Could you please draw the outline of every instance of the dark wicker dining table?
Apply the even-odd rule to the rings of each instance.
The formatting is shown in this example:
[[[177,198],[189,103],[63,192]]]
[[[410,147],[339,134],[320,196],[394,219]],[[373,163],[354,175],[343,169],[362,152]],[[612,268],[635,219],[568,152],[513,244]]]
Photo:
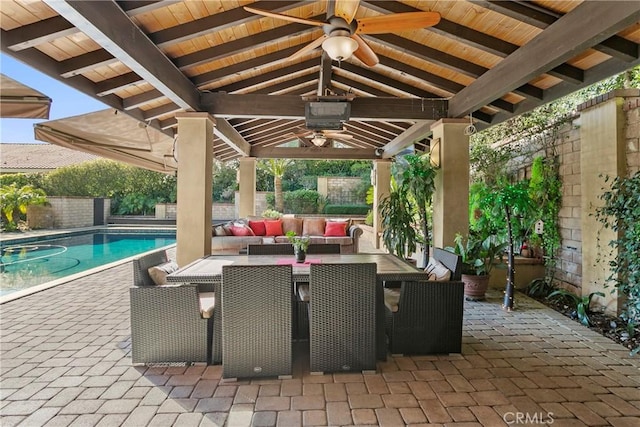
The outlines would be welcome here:
[[[376,295],[376,356],[378,360],[386,360],[386,354],[383,282],[388,281],[416,280],[417,275],[425,274],[414,266],[390,254],[374,253],[376,254],[328,254],[308,255],[304,263],[296,263],[294,255],[210,255],[196,260],[174,272],[167,275],[167,281],[173,283],[191,283],[203,285],[214,292],[218,292],[222,283],[222,271],[224,265],[277,265],[288,264],[292,266],[292,290],[295,283],[310,282],[310,264],[375,263],[377,280]],[[220,310],[214,310],[214,322],[215,326],[213,360],[218,364],[222,359],[220,335],[222,319]]]
[[[309,268],[312,263],[330,264],[335,263],[339,264],[346,263],[377,263],[377,280],[388,281],[400,281],[406,278],[410,281],[419,271],[414,266],[390,254],[374,253],[376,254],[330,254],[308,255],[305,263],[296,263],[294,255],[211,255],[198,259],[167,276],[167,282],[192,283],[211,283],[220,284],[222,275],[222,266],[231,264],[240,265],[270,265],[288,263],[292,264],[293,282],[309,282]]]

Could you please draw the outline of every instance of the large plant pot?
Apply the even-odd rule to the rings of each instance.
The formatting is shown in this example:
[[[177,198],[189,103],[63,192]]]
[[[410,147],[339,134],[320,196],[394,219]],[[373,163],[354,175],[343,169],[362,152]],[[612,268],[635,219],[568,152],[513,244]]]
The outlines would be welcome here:
[[[488,289],[490,277],[489,275],[472,275],[462,274],[461,279],[464,284],[464,295],[467,300],[475,301],[484,300],[486,291]]]

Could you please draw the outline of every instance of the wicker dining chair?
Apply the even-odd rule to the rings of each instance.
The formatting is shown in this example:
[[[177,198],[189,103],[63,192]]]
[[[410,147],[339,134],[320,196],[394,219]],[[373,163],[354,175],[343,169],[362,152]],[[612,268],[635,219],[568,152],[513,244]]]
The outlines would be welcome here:
[[[421,273],[417,273],[412,277],[404,277],[401,283],[396,312],[385,306],[385,324],[387,335],[389,339],[389,349],[392,354],[444,354],[461,352],[464,300],[464,285],[460,280],[462,262],[460,255],[435,247],[433,257],[444,264],[453,273],[450,281],[430,281]]]
[[[376,369],[376,273],[377,267],[375,263],[355,263],[353,264],[311,264],[310,269],[310,280],[309,284],[310,298],[309,306],[310,326],[310,372],[372,371]]]
[[[226,265],[222,271],[222,354],[224,378],[269,377],[290,377],[292,373],[291,299],[292,269],[291,265],[268,265],[260,266]]]
[[[133,364],[166,363],[184,362],[188,364],[196,362],[212,363],[212,353],[213,319],[208,309],[203,317],[201,298],[205,298],[210,305],[213,294],[200,293],[197,285],[163,286],[156,286],[147,272],[149,268],[168,262],[166,251],[157,251],[135,258],[132,263],[133,267],[133,285],[130,289],[130,321]]]
[[[308,247],[307,251],[306,251],[308,255],[323,254],[341,254],[341,244],[325,243],[311,243]]]

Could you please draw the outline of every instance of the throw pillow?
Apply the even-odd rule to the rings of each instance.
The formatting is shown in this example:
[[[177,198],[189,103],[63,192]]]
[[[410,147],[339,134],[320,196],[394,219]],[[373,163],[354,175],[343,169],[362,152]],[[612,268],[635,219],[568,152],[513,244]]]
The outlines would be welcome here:
[[[174,261],[169,261],[169,262],[152,267],[151,266],[148,270],[149,275],[155,284],[156,285],[166,285],[167,283],[166,277],[168,274],[178,270],[178,264]]]
[[[254,236],[254,234],[250,227],[239,224],[235,224],[230,227],[233,236]]]
[[[265,235],[268,236],[279,236],[283,235],[283,233],[282,220],[278,219],[278,220],[264,220],[266,231]]]
[[[249,220],[249,226],[252,230],[256,236],[265,236],[266,234],[266,230],[265,221],[261,220],[262,221],[257,221]]]
[[[351,219],[349,218],[328,218],[327,217],[326,222],[346,222],[347,224],[347,229],[352,225],[351,223]]]
[[[303,222],[302,218],[287,217],[283,217],[282,220],[283,235],[286,235],[287,232],[292,231],[297,235],[302,235]]]
[[[346,235],[347,222],[326,222],[324,236],[341,237],[347,236]]]
[[[428,275],[428,280],[433,281],[446,281],[450,280],[451,276],[451,271],[439,261],[434,259],[435,258],[430,257],[429,262],[427,266],[424,270]]]
[[[216,226],[214,229],[214,236],[226,236],[228,235],[226,230],[225,229],[221,224],[220,226]]]
[[[317,236],[323,236],[325,229],[325,218],[305,218],[303,222],[303,226],[302,235]]]

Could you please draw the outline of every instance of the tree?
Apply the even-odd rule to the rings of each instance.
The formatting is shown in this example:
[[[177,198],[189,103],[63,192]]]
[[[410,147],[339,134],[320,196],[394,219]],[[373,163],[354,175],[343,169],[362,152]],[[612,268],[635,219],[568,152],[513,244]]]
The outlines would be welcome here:
[[[509,311],[513,310],[515,268],[514,259],[514,228],[518,223],[518,218],[526,215],[527,212],[532,209],[532,202],[529,193],[528,181],[523,181],[513,184],[501,180],[493,190],[488,192],[481,205],[491,215],[496,216],[503,215],[506,221],[508,238],[508,261],[507,280],[503,304],[503,308]]]
[[[257,163],[258,169],[268,172],[273,176],[274,180],[275,205],[275,209],[280,212],[283,212],[284,206],[282,191],[282,179],[288,166],[293,163],[291,159],[268,159]]]
[[[36,189],[32,186],[28,185],[19,188],[15,183],[10,185],[0,187],[0,209],[2,213],[5,230],[16,230],[17,224],[20,214],[26,214],[28,205],[40,205],[46,203],[46,194],[40,189]]]

